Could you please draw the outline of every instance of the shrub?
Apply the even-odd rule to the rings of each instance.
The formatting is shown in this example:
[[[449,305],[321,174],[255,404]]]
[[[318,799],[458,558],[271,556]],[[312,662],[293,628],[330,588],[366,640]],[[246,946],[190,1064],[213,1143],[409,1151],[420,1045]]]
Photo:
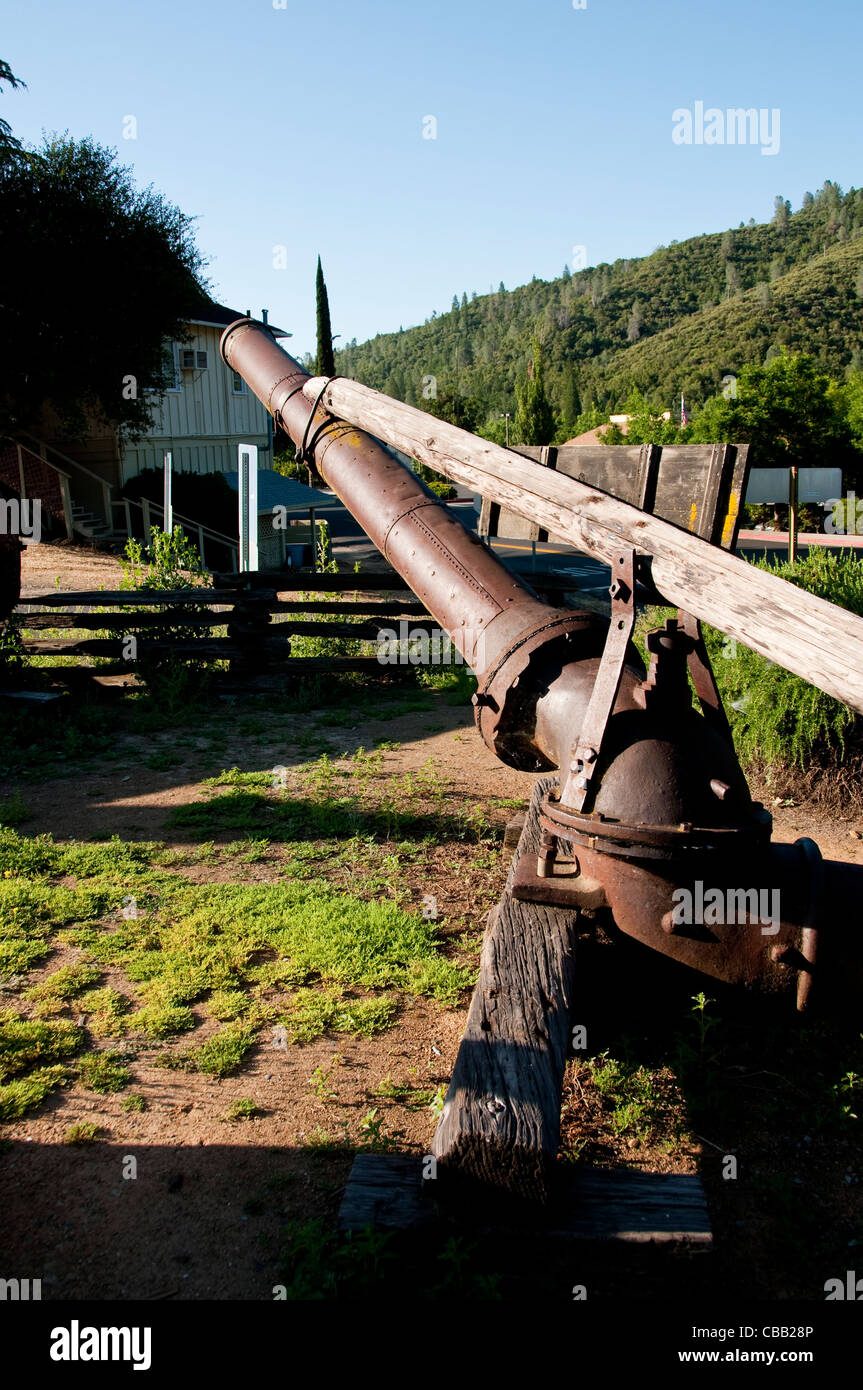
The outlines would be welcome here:
[[[806,681],[706,624],[704,637],[741,761],[777,769],[834,768],[845,763],[863,733],[863,722],[853,710]],[[793,563],[759,561],[757,566],[854,613],[863,615],[863,566],[852,552],[835,554],[814,546],[811,554]],[[638,622],[637,639],[664,622],[673,609],[647,609]]]
[[[708,628],[704,633],[740,756],[747,761],[759,760],[769,766],[795,765],[802,768],[813,762],[823,765],[842,761],[850,740],[861,733],[861,719],[851,708],[764,657]],[[793,563],[783,562],[773,566],[762,560],[758,565],[804,589],[854,613],[863,614],[863,567],[853,553],[834,554],[814,546],[810,555]]]

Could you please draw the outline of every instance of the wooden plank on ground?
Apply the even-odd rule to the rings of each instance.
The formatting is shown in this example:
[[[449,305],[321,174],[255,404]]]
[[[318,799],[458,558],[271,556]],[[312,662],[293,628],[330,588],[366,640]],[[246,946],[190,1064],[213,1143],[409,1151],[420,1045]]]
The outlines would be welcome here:
[[[537,1219],[535,1230],[545,1237],[590,1242],[680,1243],[709,1250],[713,1231],[700,1176],[578,1167],[558,1173],[552,1201]],[[373,1228],[416,1231],[446,1225],[455,1215],[448,1209],[443,1189],[439,1200],[436,1181],[423,1181],[424,1158],[412,1155],[360,1154],[355,1158],[339,1211],[338,1226],[345,1231]],[[489,1207],[485,1206],[476,1214],[481,1229],[491,1227]],[[506,1228],[509,1210],[503,1205],[494,1229]]]
[[[513,899],[510,892],[517,863],[522,855],[538,853],[540,838],[538,811],[541,798],[556,779],[542,778],[536,784],[499,908],[484,941],[478,981],[432,1148],[443,1181],[466,1188],[472,1185],[534,1200],[547,1198],[549,1175],[559,1144],[562,1083],[569,1041],[569,1020],[574,981],[577,912]]]

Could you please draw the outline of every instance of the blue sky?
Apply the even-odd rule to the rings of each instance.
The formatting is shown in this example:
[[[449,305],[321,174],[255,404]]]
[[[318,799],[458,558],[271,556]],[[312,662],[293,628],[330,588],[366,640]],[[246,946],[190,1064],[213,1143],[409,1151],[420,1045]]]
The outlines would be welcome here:
[[[553,278],[581,245],[588,264],[649,253],[660,244],[770,216],[777,192],[798,204],[829,177],[845,187],[861,184],[858,129],[863,10],[860,0],[780,0],[589,0],[578,10],[571,0],[438,0],[433,4],[388,0],[206,0],[148,0],[145,6],[106,0],[42,0],[5,11],[0,52],[29,89],[0,97],[0,111],[27,142],[55,129],[115,146],[142,186],[151,183],[197,219],[197,236],[217,297],[240,310],[268,308],[272,321],[293,332],[295,354],[314,346],[314,269],[320,251],[329,287],[334,333],[361,341],[448,309],[454,293]],[[705,107],[780,110],[780,152],[768,156],[759,145],[674,144],[672,113],[701,101]],[[273,267],[277,246],[287,248],[287,269]],[[124,119],[137,121],[136,139],[124,139]],[[429,115],[437,121],[436,139],[422,135]]]

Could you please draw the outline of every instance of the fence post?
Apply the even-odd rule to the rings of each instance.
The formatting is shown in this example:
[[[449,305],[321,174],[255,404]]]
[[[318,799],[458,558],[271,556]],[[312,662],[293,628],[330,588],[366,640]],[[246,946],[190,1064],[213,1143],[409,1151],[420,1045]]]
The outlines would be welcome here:
[[[142,496],[141,503],[143,516],[144,534],[144,541],[146,546],[150,547],[151,537],[150,504],[148,499]]]
[[[163,514],[164,518],[163,527],[166,534],[171,535],[173,530],[172,481],[172,451],[165,451],[163,459]]]
[[[61,473],[60,478],[61,491],[65,524],[67,537],[70,541],[73,537],[74,529],[71,496],[68,476]]]
[[[258,446],[240,443],[238,447],[239,527],[239,569],[244,572],[258,570]]]
[[[792,465],[789,469],[789,511],[788,524],[789,528],[788,553],[789,562],[795,562],[797,557],[798,517],[798,469],[796,465]]]

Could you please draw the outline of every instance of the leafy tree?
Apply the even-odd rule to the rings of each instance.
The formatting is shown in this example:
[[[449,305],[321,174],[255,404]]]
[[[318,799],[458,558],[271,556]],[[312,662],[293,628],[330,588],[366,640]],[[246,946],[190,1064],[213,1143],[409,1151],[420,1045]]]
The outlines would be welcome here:
[[[629,342],[636,342],[641,335],[642,323],[643,322],[641,308],[637,298],[633,304],[627,327],[627,338]]]
[[[513,427],[515,440],[524,444],[533,446],[551,443],[555,433],[554,411],[545,391],[542,351],[538,338],[531,339],[532,361],[529,367],[526,380],[516,388],[517,407]]]
[[[482,402],[474,397],[461,395],[455,392],[439,391],[436,396],[420,402],[422,408],[431,415],[474,433],[485,416],[485,409]]]
[[[316,278],[317,354],[315,364],[315,376],[332,376],[336,374],[334,358],[330,314],[327,291],[322,268],[320,256],[318,256]]]
[[[841,466],[847,480],[856,481],[863,461],[849,417],[850,400],[857,396],[828,377],[810,354],[781,352],[764,366],[743,366],[737,376],[736,398],[713,397],[696,416],[690,436],[693,442],[741,441],[753,444],[758,467],[818,466]]]
[[[24,153],[22,143],[13,135],[10,123],[0,117],[0,165],[8,160],[19,157]],[[8,63],[0,58],[0,89],[5,82],[12,90],[20,88],[26,88],[26,84],[14,75]]]
[[[5,274],[0,315],[2,370],[0,377],[0,433],[37,427],[52,410],[70,435],[80,438],[92,420],[118,428],[129,438],[139,437],[151,424],[156,392],[166,389],[173,376],[173,364],[165,361],[164,342],[185,338],[187,319],[198,316],[207,299],[201,277],[202,261],[194,243],[191,219],[151,188],[136,190],[130,171],[117,163],[117,153],[92,141],[53,136],[27,158],[0,161],[0,265],[16,272]]]
[[[622,412],[630,417],[626,434],[615,424],[603,433],[603,444],[621,443],[632,444],[652,443],[669,444],[684,442],[690,437],[691,426],[680,428],[671,418],[665,419],[666,412],[655,410],[641,392],[633,389],[625,403]]]

